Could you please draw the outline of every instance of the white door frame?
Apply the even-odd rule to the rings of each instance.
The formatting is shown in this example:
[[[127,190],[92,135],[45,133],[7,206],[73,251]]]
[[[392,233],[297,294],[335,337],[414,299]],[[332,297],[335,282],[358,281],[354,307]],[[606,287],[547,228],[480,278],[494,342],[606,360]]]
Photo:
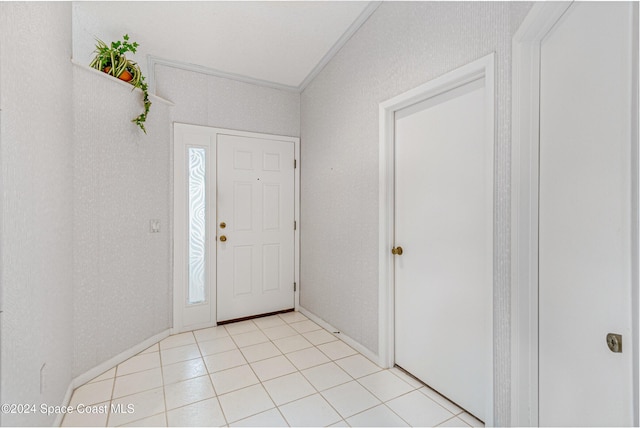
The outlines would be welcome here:
[[[513,38],[512,51],[512,159],[511,202],[511,426],[538,426],[538,222],[539,120],[540,42],[557,21],[570,6],[572,2],[541,2],[534,5]],[[640,304],[638,288],[638,191],[638,131],[636,122],[634,156],[635,161],[632,167],[634,217],[636,221],[633,240],[633,325],[635,330],[633,335],[634,371],[634,426],[638,425],[639,394],[638,389],[640,368],[638,349],[640,326],[638,322],[638,308]],[[638,45],[636,43],[634,64],[638,64]],[[635,4],[635,25],[638,26],[638,8]],[[634,117],[638,117],[637,93]]]
[[[394,262],[391,250],[394,245],[394,185],[395,169],[394,162],[395,112],[414,104],[478,79],[484,77],[487,100],[487,113],[486,140],[490,147],[492,161],[488,168],[489,172],[486,182],[491,183],[489,194],[490,198],[488,218],[493,219],[493,182],[494,177],[493,158],[495,139],[495,95],[494,52],[486,56],[380,104],[379,109],[379,319],[379,345],[378,349],[379,363],[382,367],[392,367],[394,363]],[[487,394],[487,408],[485,425],[493,426],[493,366],[494,362],[493,351],[493,291],[488,300],[488,335],[487,340],[490,344],[490,385]],[[493,290],[493,266],[491,272],[491,290]]]
[[[277,140],[294,143],[294,157],[296,164],[294,171],[294,216],[297,226],[294,232],[294,282],[299,285],[300,247],[300,137],[294,137],[243,131],[174,122],[173,133],[174,154],[173,175],[174,206],[173,237],[173,322],[172,333],[177,333],[185,331],[182,319],[183,305],[179,304],[183,298],[183,291],[186,286],[186,273],[187,235],[186,231],[188,218],[186,214],[187,206],[183,203],[186,199],[186,164],[177,165],[176,159],[182,158],[176,155],[186,148],[185,142],[176,138],[176,129],[186,130],[193,129],[210,133],[212,145],[209,155],[210,170],[206,172],[213,178],[207,182],[212,185],[212,201],[210,205],[214,216],[216,211],[216,188],[217,160],[216,156],[217,146],[217,138],[219,134],[253,138]],[[212,269],[207,280],[212,281],[211,306],[213,322],[206,324],[188,327],[190,329],[211,327],[216,325],[217,316],[216,287],[216,273]],[[217,250],[214,239],[209,240],[209,265],[215,267]],[[294,292],[294,309],[299,310],[299,286]],[[210,220],[212,227],[208,233],[217,234],[216,219]]]

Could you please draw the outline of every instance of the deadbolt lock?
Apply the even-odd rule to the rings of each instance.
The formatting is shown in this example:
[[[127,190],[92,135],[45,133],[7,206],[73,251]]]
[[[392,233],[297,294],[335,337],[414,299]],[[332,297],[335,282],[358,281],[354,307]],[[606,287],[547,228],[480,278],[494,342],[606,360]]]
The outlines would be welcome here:
[[[402,247],[398,246],[399,247],[394,247],[391,251],[393,255],[401,255],[403,254],[403,250]]]
[[[226,224],[225,222],[221,222],[219,226],[221,229],[222,229],[226,228]]]
[[[615,353],[621,353],[622,351],[622,335],[612,333],[608,333],[606,338],[607,344],[610,350]]]
[[[225,235],[221,235],[219,239],[221,242],[225,242],[227,241],[227,237]]]

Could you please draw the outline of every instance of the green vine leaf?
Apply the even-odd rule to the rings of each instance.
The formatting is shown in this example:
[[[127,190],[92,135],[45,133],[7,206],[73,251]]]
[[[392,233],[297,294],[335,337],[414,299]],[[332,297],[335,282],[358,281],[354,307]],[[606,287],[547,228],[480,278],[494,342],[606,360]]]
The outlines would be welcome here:
[[[127,82],[136,88],[140,88],[143,93],[143,99],[144,111],[137,117],[132,120],[146,135],[146,129],[144,125],[152,103],[149,99],[148,87],[138,65],[133,61],[128,60],[125,55],[127,52],[136,53],[139,44],[136,42],[129,42],[129,35],[125,34],[122,41],[113,41],[109,46],[101,40],[96,38],[96,49],[94,50],[95,56],[89,66],[118,78],[126,71],[131,74],[131,79]]]

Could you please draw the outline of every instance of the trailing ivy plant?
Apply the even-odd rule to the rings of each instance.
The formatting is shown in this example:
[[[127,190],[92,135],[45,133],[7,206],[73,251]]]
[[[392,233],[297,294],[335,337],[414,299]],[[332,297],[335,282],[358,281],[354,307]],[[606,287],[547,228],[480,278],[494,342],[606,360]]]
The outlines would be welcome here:
[[[122,41],[111,42],[110,46],[105,43],[101,40],[96,38],[97,42],[95,52],[96,55],[90,64],[91,67],[111,75],[129,83],[136,88],[140,88],[144,95],[143,102],[145,111],[131,121],[137,125],[146,133],[144,124],[150,109],[151,103],[149,99],[148,87],[137,63],[126,58],[125,54],[128,52],[135,53],[139,45],[137,42],[130,42],[128,34],[125,34]]]

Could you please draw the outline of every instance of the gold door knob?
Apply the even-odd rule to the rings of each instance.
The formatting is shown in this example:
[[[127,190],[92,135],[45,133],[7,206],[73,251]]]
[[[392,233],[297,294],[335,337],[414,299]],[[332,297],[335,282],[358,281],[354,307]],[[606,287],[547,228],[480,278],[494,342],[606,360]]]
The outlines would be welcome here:
[[[402,247],[398,246],[399,247],[394,247],[391,251],[393,255],[401,255],[403,254],[403,250]]]
[[[227,241],[227,237],[225,235],[221,235],[223,236],[220,236],[219,240],[222,242],[226,242]]]
[[[226,223],[225,222],[221,222],[219,226],[222,230],[223,229],[226,227]]]

